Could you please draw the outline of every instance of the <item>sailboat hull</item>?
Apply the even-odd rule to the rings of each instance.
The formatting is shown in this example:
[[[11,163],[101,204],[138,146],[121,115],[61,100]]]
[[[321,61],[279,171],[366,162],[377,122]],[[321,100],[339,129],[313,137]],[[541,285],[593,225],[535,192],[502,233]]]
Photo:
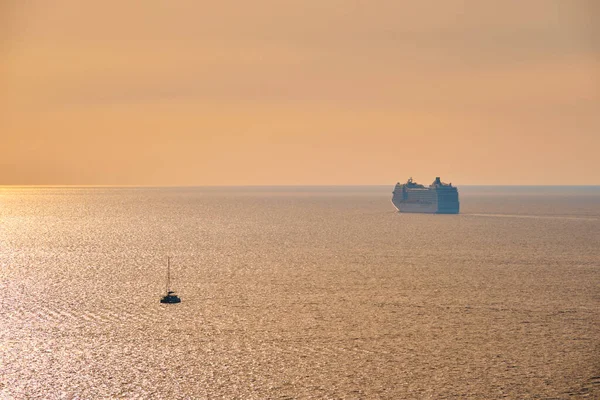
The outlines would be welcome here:
[[[181,299],[178,296],[174,295],[168,295],[161,298],[160,303],[167,304],[181,303]]]

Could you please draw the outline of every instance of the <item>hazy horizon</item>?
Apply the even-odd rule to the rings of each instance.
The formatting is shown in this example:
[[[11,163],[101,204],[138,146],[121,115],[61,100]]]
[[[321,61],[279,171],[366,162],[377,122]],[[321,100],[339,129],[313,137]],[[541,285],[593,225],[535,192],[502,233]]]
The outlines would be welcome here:
[[[394,183],[390,184],[302,184],[294,185],[284,184],[230,185],[226,184],[214,185],[143,185],[125,184],[121,185],[99,184],[75,184],[21,185],[17,184],[13,185],[0,185],[0,189],[23,188],[99,188],[103,189],[118,188],[148,188],[167,189],[171,188],[175,189],[180,188],[184,189],[188,188],[225,189],[267,189],[271,188],[278,189],[302,189],[321,188],[325,189],[329,188],[333,189],[372,188],[378,188],[382,189],[393,188]],[[551,185],[521,185],[499,184],[494,185],[476,184],[461,184],[456,186],[459,188],[488,188],[492,189],[496,188],[501,189],[520,188],[525,189],[529,188],[534,189],[600,189],[600,185],[563,185],[559,184]]]

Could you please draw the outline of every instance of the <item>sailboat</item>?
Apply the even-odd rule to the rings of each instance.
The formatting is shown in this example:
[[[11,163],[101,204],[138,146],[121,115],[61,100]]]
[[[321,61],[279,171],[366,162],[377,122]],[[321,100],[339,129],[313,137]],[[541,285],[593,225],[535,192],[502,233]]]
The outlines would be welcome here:
[[[160,303],[170,304],[179,303],[181,302],[181,300],[174,292],[170,290],[170,257],[168,257],[167,279],[166,282],[166,294],[160,299]]]

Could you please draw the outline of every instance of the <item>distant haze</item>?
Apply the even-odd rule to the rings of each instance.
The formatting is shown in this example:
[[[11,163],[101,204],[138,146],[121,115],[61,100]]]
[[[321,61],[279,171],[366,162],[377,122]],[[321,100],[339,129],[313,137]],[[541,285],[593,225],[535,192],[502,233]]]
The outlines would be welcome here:
[[[457,184],[600,184],[600,23],[600,7],[595,0],[459,1],[344,0],[162,1],[3,0],[0,7],[0,184],[214,185],[391,184],[412,176],[426,184],[437,176]]]

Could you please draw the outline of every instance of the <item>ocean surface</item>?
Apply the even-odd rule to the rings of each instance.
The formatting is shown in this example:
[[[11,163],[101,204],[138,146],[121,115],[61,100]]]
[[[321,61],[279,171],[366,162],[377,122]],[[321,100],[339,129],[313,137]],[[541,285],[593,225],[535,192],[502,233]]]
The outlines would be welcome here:
[[[543,399],[600,398],[600,187],[460,187],[461,215],[400,214],[391,206],[392,185],[368,187],[112,188],[0,187],[0,399],[50,398],[81,399],[115,398],[168,399],[222,398],[233,399],[498,399]],[[158,302],[165,289],[167,256],[172,262],[172,288],[182,297],[182,304],[164,306]]]

